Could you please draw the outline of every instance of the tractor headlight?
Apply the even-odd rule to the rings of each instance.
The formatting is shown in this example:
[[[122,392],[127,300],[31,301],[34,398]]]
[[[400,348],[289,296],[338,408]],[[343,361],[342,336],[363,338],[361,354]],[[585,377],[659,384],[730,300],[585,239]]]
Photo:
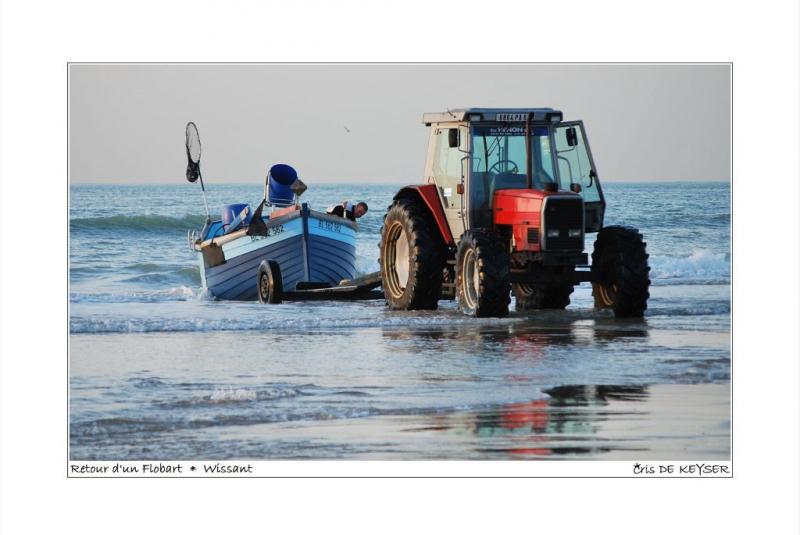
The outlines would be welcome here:
[[[568,234],[569,238],[576,238],[581,236],[581,230],[579,229],[569,229]]]
[[[549,238],[558,238],[560,235],[560,230],[558,229],[548,229],[545,235]]]

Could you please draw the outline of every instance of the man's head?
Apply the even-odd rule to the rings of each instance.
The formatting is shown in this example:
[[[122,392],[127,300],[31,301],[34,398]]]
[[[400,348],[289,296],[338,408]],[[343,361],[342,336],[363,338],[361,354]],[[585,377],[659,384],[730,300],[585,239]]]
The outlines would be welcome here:
[[[356,218],[359,218],[366,214],[368,210],[368,205],[364,202],[361,202],[357,203],[354,209],[353,213]]]

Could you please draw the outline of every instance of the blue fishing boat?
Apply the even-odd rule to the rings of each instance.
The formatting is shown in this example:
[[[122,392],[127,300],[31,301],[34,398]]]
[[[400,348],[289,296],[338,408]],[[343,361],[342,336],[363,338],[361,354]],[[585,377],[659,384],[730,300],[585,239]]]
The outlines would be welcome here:
[[[271,167],[267,175],[263,199],[254,212],[248,204],[233,204],[224,206],[219,220],[211,220],[206,202],[207,220],[202,230],[189,232],[189,245],[197,254],[203,287],[213,297],[228,300],[259,300],[272,303],[280,302],[284,295],[312,294],[326,289],[363,290],[365,285],[353,285],[356,273],[355,265],[356,223],[347,219],[310,209],[307,203],[300,203],[299,198],[306,188],[294,168],[285,164],[278,164]],[[199,167],[199,138],[195,125],[187,126],[187,155],[189,159],[187,178],[191,183],[199,178],[204,193]],[[371,281],[368,290],[377,286]]]

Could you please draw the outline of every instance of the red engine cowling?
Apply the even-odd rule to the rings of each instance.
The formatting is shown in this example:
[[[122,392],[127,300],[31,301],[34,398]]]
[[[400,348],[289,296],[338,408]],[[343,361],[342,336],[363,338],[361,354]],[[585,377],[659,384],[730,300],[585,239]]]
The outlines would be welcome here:
[[[579,194],[565,191],[553,192],[530,189],[503,189],[495,191],[493,207],[494,224],[508,226],[512,229],[514,251],[526,251],[537,252],[542,250],[542,209],[545,198],[552,196],[581,198]]]

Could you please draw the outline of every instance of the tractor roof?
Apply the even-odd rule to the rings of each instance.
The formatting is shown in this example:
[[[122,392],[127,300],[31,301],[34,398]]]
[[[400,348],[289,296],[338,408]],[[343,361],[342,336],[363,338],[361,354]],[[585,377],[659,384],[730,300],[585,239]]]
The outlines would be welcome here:
[[[560,121],[563,115],[561,111],[550,108],[457,108],[443,112],[423,113],[423,123],[427,124],[436,123],[470,121],[523,121],[526,119],[518,117],[530,114],[531,121]]]

